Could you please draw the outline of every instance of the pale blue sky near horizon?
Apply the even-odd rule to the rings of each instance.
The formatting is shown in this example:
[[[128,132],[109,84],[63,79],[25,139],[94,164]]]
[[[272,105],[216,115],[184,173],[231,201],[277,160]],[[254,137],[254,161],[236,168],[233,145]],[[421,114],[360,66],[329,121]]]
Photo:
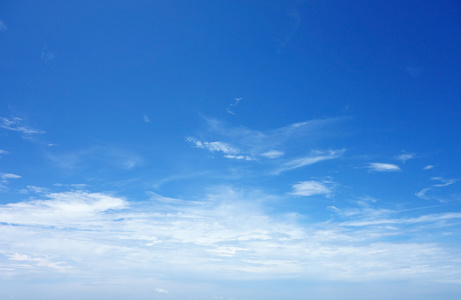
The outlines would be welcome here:
[[[41,1],[0,1],[0,298],[11,299],[236,299],[458,299],[461,294],[461,142],[461,84],[461,4],[457,1],[217,1]]]

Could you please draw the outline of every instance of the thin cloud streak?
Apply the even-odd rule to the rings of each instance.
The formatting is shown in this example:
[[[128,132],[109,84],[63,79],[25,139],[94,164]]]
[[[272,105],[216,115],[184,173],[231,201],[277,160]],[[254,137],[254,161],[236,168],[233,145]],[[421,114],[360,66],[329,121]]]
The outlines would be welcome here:
[[[381,172],[392,172],[401,171],[400,167],[396,165],[387,163],[370,163],[368,166],[368,167],[370,171]]]
[[[193,144],[197,148],[206,149],[211,152],[222,152],[225,158],[241,160],[246,160],[248,161],[253,159],[249,156],[240,154],[241,150],[227,143],[217,141],[213,142],[201,141],[195,138],[191,137],[186,137],[186,141]]]
[[[0,32],[7,31],[7,27],[1,19],[0,22]]]
[[[287,162],[281,167],[274,171],[273,174],[279,174],[283,172],[299,168],[317,163],[322,161],[334,159],[341,157],[345,152],[345,148],[340,150],[318,151],[312,151],[310,155],[299,158],[297,158]]]
[[[14,117],[10,118],[0,117],[0,127],[9,130],[21,132],[25,134],[43,134],[46,132],[41,130],[31,128],[24,125],[24,120],[18,117]]]
[[[418,197],[422,199],[427,200],[434,199],[434,197],[432,196],[426,195],[430,192],[436,190],[440,188],[449,186],[457,182],[459,180],[455,179],[446,179],[442,177],[432,177],[431,180],[440,181],[441,183],[434,184],[429,187],[425,188],[414,194]]]

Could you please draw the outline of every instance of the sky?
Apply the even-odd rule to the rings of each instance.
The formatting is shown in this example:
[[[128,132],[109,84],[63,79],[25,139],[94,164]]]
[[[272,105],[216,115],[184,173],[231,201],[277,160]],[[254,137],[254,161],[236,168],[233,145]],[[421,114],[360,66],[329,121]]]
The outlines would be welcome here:
[[[298,0],[236,1],[186,0],[158,1],[55,1],[3,1],[0,5],[0,299],[131,299],[135,300],[170,299],[458,299],[461,295],[461,120],[461,2],[452,0],[436,1],[304,1]]]

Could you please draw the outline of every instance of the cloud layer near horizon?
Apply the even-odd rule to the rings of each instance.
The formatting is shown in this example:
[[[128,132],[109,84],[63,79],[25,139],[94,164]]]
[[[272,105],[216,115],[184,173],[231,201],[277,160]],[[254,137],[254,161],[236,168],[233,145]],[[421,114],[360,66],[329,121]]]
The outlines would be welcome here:
[[[304,222],[304,216],[291,213],[274,215],[269,215],[265,208],[266,201],[283,201],[283,199],[256,191],[245,192],[226,187],[217,187],[198,201],[167,198],[154,194],[150,200],[133,202],[111,195],[78,191],[51,193],[23,202],[0,205],[0,228],[2,235],[0,268],[4,278],[47,276],[57,272],[87,279],[96,275],[109,280],[123,274],[136,277],[150,272],[167,274],[178,270],[185,274],[199,274],[230,279],[245,278],[282,278],[288,276],[354,281],[382,279],[408,279],[423,278],[427,280],[434,276],[443,281],[458,280],[460,265],[452,263],[457,255],[455,250],[434,243],[399,241],[399,237],[405,237],[411,232],[414,237],[429,224],[449,232],[451,226],[461,221],[461,214],[424,214],[412,219],[400,218],[395,211],[376,210],[371,207],[358,207],[354,211],[335,208],[337,216],[327,222]],[[300,183],[294,188],[305,195],[322,194],[329,192],[311,182]]]

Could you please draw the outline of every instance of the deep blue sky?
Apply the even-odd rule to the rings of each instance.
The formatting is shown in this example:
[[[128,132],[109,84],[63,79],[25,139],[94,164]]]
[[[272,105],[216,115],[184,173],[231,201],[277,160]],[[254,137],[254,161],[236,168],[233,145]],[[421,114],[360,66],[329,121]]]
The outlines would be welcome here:
[[[373,299],[458,299],[461,292],[461,243],[460,105],[461,91],[461,4],[457,1],[202,1],[0,1],[0,298],[11,299],[90,299]]]

